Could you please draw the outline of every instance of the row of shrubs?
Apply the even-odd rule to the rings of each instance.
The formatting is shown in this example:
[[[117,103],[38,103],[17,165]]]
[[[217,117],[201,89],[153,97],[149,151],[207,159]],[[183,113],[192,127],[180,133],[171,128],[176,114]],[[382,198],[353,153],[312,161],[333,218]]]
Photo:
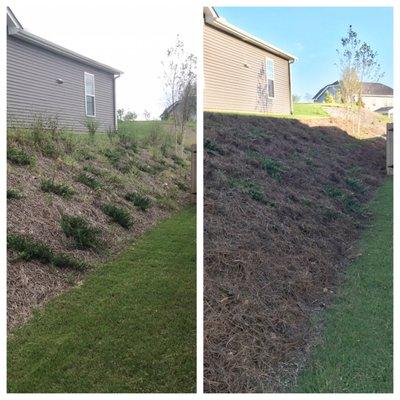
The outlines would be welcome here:
[[[70,268],[78,270],[82,270],[87,267],[86,263],[80,260],[74,258],[65,253],[55,253],[47,244],[19,234],[9,234],[7,237],[7,246],[18,253],[21,258],[27,261],[38,261],[44,264],[52,264],[56,267],[61,268]]]

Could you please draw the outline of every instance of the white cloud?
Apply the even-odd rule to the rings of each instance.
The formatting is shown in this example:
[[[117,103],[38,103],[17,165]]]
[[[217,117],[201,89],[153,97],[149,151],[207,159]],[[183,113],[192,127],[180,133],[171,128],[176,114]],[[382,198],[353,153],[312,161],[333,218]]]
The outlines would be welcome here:
[[[117,81],[117,107],[133,110],[140,115],[146,108],[154,116],[158,116],[164,108],[164,94],[162,82],[162,69],[161,62],[165,54],[166,49],[175,43],[176,35],[179,34],[188,51],[195,53],[201,38],[201,6],[194,6],[189,2],[161,2],[147,1],[143,3],[119,0],[108,1],[24,0],[10,0],[8,4],[26,30],[69,49],[121,70],[125,72]]]

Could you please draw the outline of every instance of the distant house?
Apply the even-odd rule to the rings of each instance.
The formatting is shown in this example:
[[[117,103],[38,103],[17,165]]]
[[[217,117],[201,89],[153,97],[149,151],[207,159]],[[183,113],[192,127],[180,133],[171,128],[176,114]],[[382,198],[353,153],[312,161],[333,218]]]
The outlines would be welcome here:
[[[39,116],[43,118],[57,117],[61,125],[68,129],[79,131],[86,130],[83,123],[86,118],[94,118],[99,122],[99,131],[105,131],[109,128],[116,129],[115,80],[122,72],[57,45],[30,33],[24,29],[10,9],[8,7],[7,12],[7,109],[8,125],[14,125],[18,124],[29,125]]]
[[[163,112],[160,116],[161,120],[167,120],[172,116],[174,112],[181,112],[181,101],[177,100],[179,101],[177,101],[171,105],[165,108]],[[189,98],[189,103],[187,108],[188,116],[188,120],[194,121],[196,118],[197,113],[196,112],[196,97],[195,96]]]
[[[212,7],[204,7],[203,11],[204,25],[204,109],[209,110],[218,110],[248,112],[262,112],[276,114],[292,114],[291,65],[295,60],[294,56],[230,24],[224,19],[220,17]]]
[[[376,111],[380,109],[388,107],[391,108],[393,107],[393,89],[390,87],[381,83],[363,82],[361,90],[361,97],[365,107],[372,111]],[[314,102],[320,103],[324,102],[325,97],[328,92],[334,97],[340,89],[340,81],[336,81],[332,83],[327,85],[318,91],[316,95],[312,98]]]

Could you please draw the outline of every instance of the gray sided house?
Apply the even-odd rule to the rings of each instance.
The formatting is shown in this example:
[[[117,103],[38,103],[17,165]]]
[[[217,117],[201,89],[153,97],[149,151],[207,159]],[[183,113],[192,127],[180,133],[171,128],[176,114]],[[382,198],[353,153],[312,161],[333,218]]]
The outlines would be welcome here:
[[[203,28],[204,44],[204,110],[244,112],[256,112],[278,114],[292,114],[291,65],[296,58],[292,55],[230,24],[218,15],[214,8],[205,6],[203,10],[204,24]]]
[[[366,108],[372,111],[383,113],[390,113],[390,111],[393,106],[393,89],[390,87],[381,83],[369,82],[362,82],[361,87],[361,98]],[[330,93],[334,98],[340,89],[340,81],[336,81],[327,85],[318,91],[316,95],[313,98],[313,102],[320,103],[324,102],[326,94]]]
[[[58,118],[59,124],[66,129],[77,131],[87,131],[84,122],[87,118],[94,118],[99,124],[98,130],[104,132],[110,129],[116,129],[115,81],[122,72],[57,45],[30,33],[24,29],[11,10],[7,8],[7,112],[8,126],[14,126],[19,125],[28,126],[34,122],[36,118]]]

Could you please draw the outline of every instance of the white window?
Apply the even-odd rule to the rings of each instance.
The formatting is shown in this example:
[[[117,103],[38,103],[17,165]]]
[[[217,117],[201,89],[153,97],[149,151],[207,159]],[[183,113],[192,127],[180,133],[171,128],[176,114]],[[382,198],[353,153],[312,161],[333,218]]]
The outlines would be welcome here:
[[[268,98],[273,98],[275,97],[274,78],[274,61],[271,59],[266,58],[266,74],[267,90],[267,94]]]
[[[86,116],[90,116],[93,117],[96,115],[95,110],[95,86],[94,75],[86,72],[84,73],[85,95],[85,102]]]

